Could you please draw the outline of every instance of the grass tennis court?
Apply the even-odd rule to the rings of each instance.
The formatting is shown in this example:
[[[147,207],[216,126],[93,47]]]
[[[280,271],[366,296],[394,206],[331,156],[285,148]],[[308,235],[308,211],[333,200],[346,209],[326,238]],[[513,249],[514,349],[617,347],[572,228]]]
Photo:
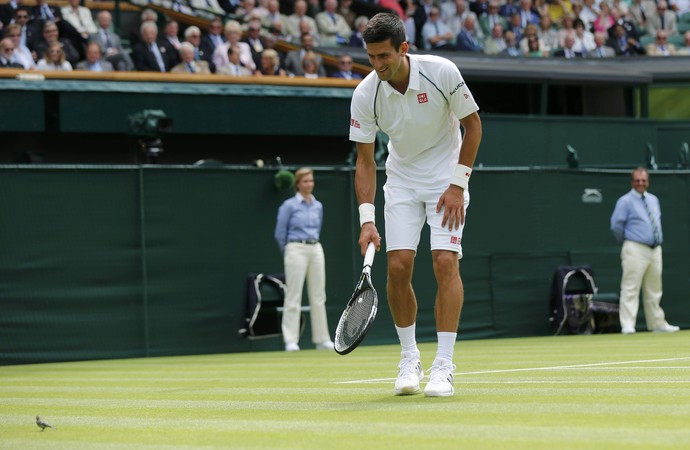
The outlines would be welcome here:
[[[0,367],[0,449],[230,448],[245,449],[473,449],[664,448],[690,448],[690,330],[672,334],[596,335],[459,341],[456,346],[456,396],[451,398],[395,397],[392,393],[399,351],[399,346],[362,346],[347,356],[307,349],[297,353],[265,352],[9,366]],[[435,344],[420,345],[425,370],[430,366],[435,352]],[[34,422],[37,414],[58,428],[41,431]]]

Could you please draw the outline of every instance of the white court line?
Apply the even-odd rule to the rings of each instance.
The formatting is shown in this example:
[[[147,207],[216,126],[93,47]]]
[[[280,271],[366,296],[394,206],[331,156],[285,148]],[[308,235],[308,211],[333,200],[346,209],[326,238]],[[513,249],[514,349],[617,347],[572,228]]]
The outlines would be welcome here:
[[[464,372],[455,373],[456,376],[485,374],[504,373],[531,371],[541,371],[558,370],[578,368],[587,368],[601,366],[605,366],[629,364],[650,363],[686,360],[690,360],[690,356],[685,357],[669,358],[659,359],[624,361],[616,361],[585,364],[569,365],[542,367],[538,367],[511,369],[488,370],[484,371]],[[397,378],[381,378],[379,379],[371,379],[344,381],[332,382],[335,384],[357,384],[378,383],[394,381]]]
[[[622,384],[690,384],[690,379],[686,380],[621,380],[591,379],[584,380],[581,380],[580,383],[599,383]],[[574,384],[574,380],[560,380],[556,381],[546,380],[518,381],[477,381],[455,380],[461,384],[541,384],[546,384],[550,385],[557,384],[565,384],[570,385]]]

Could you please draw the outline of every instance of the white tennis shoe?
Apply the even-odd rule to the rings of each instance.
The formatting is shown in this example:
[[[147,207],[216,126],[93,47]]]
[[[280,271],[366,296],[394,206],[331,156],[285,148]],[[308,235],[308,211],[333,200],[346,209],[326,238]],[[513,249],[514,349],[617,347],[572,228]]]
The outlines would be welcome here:
[[[435,359],[429,373],[429,381],[425,387],[424,392],[425,396],[430,397],[439,397],[454,396],[454,373],[456,366],[450,361],[442,359]]]
[[[394,395],[409,395],[418,393],[420,390],[420,382],[424,376],[420,360],[420,356],[419,352],[401,352],[401,359],[399,365],[399,373],[395,383]]]

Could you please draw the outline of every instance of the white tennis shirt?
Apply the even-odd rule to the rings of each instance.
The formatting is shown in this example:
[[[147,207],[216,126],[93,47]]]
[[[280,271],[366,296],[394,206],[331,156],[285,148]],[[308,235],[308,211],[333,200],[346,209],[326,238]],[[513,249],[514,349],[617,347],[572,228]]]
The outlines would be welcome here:
[[[462,136],[458,120],[467,116],[479,109],[455,64],[447,59],[432,55],[408,55],[410,64],[410,76],[408,88],[404,95],[395,90],[388,82],[382,82],[374,70],[355,88],[351,104],[350,141],[364,143],[374,143],[378,127],[390,138],[388,146],[389,154],[386,164],[387,185],[423,188],[437,188],[448,184],[458,162]]]

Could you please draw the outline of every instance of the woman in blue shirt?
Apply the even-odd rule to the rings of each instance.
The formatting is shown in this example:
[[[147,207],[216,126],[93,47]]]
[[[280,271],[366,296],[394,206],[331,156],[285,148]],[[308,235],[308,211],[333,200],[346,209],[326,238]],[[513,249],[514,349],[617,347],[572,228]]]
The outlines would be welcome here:
[[[296,171],[294,185],[297,192],[294,196],[284,201],[278,211],[275,233],[275,238],[284,256],[284,269],[286,280],[286,292],[282,322],[282,330],[286,351],[299,351],[299,334],[303,288],[306,279],[310,308],[312,341],[319,350],[332,350],[334,346],[329,334],[325,304],[326,300],[325,285],[325,259],[323,249],[319,241],[323,217],[323,206],[312,194],[314,187],[314,178],[312,168],[301,168]]]

